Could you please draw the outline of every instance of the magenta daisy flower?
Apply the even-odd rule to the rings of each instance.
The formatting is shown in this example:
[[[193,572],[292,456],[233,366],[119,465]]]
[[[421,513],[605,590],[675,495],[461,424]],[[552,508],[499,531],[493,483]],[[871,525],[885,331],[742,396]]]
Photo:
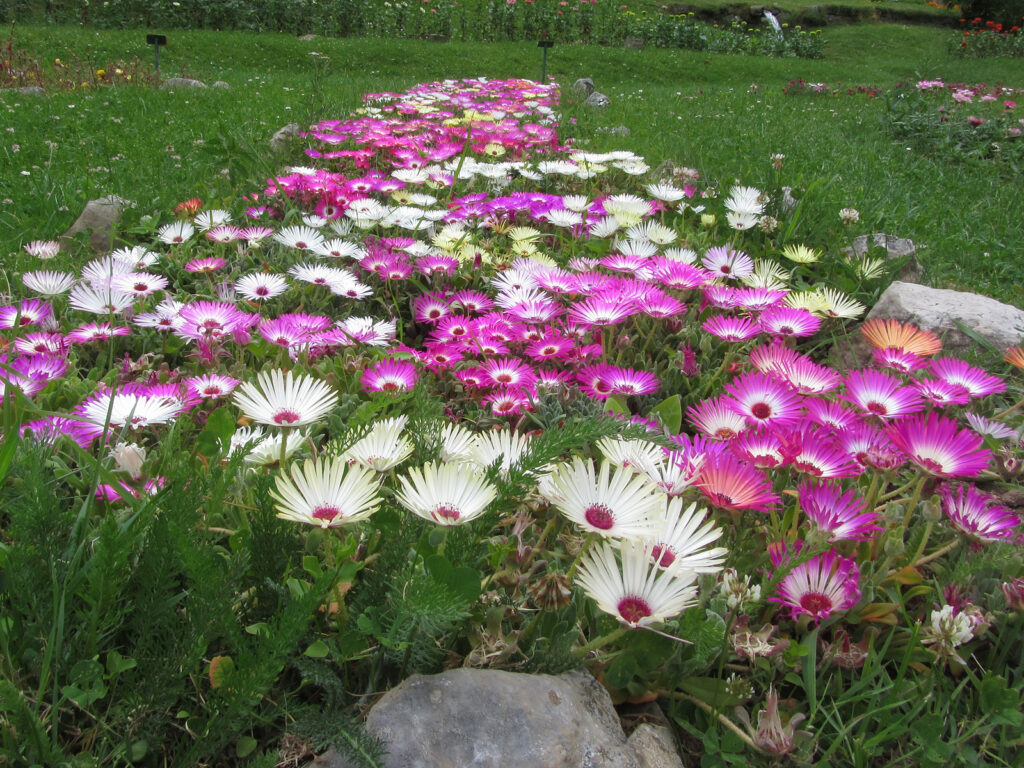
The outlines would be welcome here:
[[[606,370],[606,376],[613,394],[626,396],[647,394],[657,391],[660,385],[658,379],[651,373],[613,366],[608,366]]]
[[[860,474],[862,470],[849,453],[827,432],[813,429],[805,429],[791,436],[794,445],[790,463],[793,469],[804,474],[822,478],[833,478],[852,477]]]
[[[791,569],[783,578],[778,587],[777,596],[767,598],[789,608],[794,620],[806,614],[816,623],[836,613],[853,607],[860,600],[859,570],[855,561],[840,556],[833,549]]]
[[[841,378],[837,372],[827,366],[819,365],[802,355],[798,355],[790,362],[784,364],[776,369],[769,371],[770,374],[785,382],[799,393],[805,395],[819,395],[829,392],[839,386]]]
[[[1021,522],[1020,518],[1008,508],[997,504],[995,498],[981,492],[973,485],[958,485],[955,492],[949,484],[943,484],[939,491],[943,508],[953,526],[970,537],[985,542],[1013,539]]]
[[[79,326],[66,335],[65,340],[70,343],[88,343],[108,340],[117,336],[125,336],[130,334],[130,329],[123,326],[115,326],[108,322],[95,322]]]
[[[486,383],[492,386],[530,388],[536,381],[536,374],[532,368],[517,358],[508,357],[486,360],[481,366],[487,377]]]
[[[174,330],[180,335],[195,339],[217,338],[250,328],[260,320],[258,316],[242,312],[233,305],[225,302],[199,301],[180,308]]]
[[[500,387],[484,397],[483,401],[489,405],[492,413],[496,416],[516,415],[532,409],[530,393],[527,389],[516,387]]]
[[[803,337],[810,336],[817,332],[821,325],[821,319],[806,310],[788,307],[773,307],[762,312],[758,318],[758,322],[762,330],[772,336],[791,337]]]
[[[364,371],[361,381],[364,391],[371,392],[382,392],[393,394],[407,391],[413,388],[417,379],[417,372],[415,364],[407,360],[385,359],[371,365]]]
[[[893,444],[908,455],[912,462],[931,474],[941,477],[976,476],[988,466],[992,451],[982,447],[983,438],[970,430],[959,428],[955,420],[942,417],[935,412],[902,419],[885,427],[885,433]]]
[[[577,381],[581,391],[592,399],[605,400],[613,393],[611,375],[613,366],[603,363],[585,366],[578,371],[576,375]]]
[[[941,408],[950,405],[964,405],[970,401],[970,392],[963,385],[954,383],[941,379],[924,377],[910,383],[931,405]]]
[[[982,369],[970,365],[964,361],[954,358],[931,359],[931,369],[934,374],[941,379],[952,384],[964,387],[969,393],[972,398],[978,398],[990,394],[999,393],[1005,391],[1005,382],[1001,379],[991,375]]]
[[[428,255],[417,260],[415,266],[417,271],[427,276],[440,275],[453,276],[458,269],[459,263],[458,258],[442,255]]]
[[[733,295],[736,299],[736,306],[749,311],[763,311],[777,306],[790,292],[784,290],[778,290],[760,287],[736,288]]]
[[[828,541],[851,540],[870,540],[881,527],[877,525],[878,515],[872,511],[865,511],[866,501],[853,490],[843,491],[842,487],[836,484],[805,481],[798,487],[798,497],[801,509],[818,530],[826,534]]]
[[[807,398],[804,404],[807,417],[811,422],[826,427],[835,432],[839,432],[849,429],[859,423],[861,417],[855,412],[844,407],[838,402],[826,399],[812,398]]]
[[[448,301],[442,293],[427,293],[416,297],[413,302],[413,313],[415,322],[434,324],[452,313]]]
[[[568,320],[587,325],[609,325],[621,322],[632,315],[638,312],[633,302],[624,302],[598,297],[592,297],[581,303],[572,305],[568,312]]]
[[[783,442],[777,431],[763,428],[757,428],[744,432],[729,442],[729,447],[737,457],[751,464],[760,469],[768,469],[778,467],[788,463],[788,457],[785,452]]]
[[[691,423],[702,433],[717,440],[731,440],[749,427],[745,417],[737,411],[725,396],[719,397],[705,400],[688,409],[688,417]]]
[[[67,354],[67,343],[64,337],[59,333],[38,332],[29,334],[15,339],[15,348],[18,353],[26,356],[44,354],[58,356],[63,356]]]
[[[692,265],[669,259],[656,259],[653,265],[652,276],[657,284],[677,290],[688,290],[700,287],[708,281],[709,275],[702,270]]]
[[[6,329],[36,325],[48,320],[53,314],[51,306],[45,302],[33,299],[34,300],[23,300],[20,304],[0,307],[0,328]]]
[[[772,490],[770,482],[761,471],[729,454],[721,454],[708,458],[695,485],[700,489],[711,505],[731,511],[752,510],[767,512],[779,501],[778,497]]]
[[[189,260],[185,266],[186,271],[194,273],[210,273],[215,272],[223,268],[227,263],[225,259],[218,257],[207,257]]]
[[[904,453],[893,445],[877,427],[859,422],[836,434],[842,448],[862,467],[885,471],[895,470],[908,461]]]
[[[725,386],[726,390],[732,397],[725,401],[750,423],[758,425],[784,426],[797,422],[801,416],[802,398],[789,387],[768,375],[756,371],[752,371],[741,375]]]
[[[845,379],[846,391],[845,399],[869,414],[885,419],[895,418],[921,411],[924,405],[918,392],[914,389],[906,386],[900,380],[878,371],[867,369],[850,371]]]
[[[527,344],[525,351],[527,356],[539,361],[548,360],[560,360],[573,348],[575,341],[569,338],[560,336],[555,333],[551,332],[534,341]]]
[[[883,348],[872,348],[871,352],[874,359],[881,367],[889,368],[904,373],[909,373],[927,367],[929,362],[927,358],[901,348],[887,347]]]
[[[762,332],[761,327],[751,318],[720,315],[716,315],[705,320],[702,327],[706,332],[718,338],[728,342],[737,342],[749,340]]]

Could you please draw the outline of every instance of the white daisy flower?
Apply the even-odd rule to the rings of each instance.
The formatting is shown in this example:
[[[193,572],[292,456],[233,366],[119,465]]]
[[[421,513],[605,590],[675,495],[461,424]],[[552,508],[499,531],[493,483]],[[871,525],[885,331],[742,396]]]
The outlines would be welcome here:
[[[398,477],[402,488],[395,497],[400,504],[418,516],[441,525],[459,525],[480,516],[497,494],[496,488],[487,482],[482,473],[473,470],[463,463],[436,464],[430,461],[421,468],[410,469],[407,476]]]
[[[309,376],[294,375],[292,371],[271,370],[258,373],[256,382],[245,382],[234,392],[233,401],[249,418],[258,423],[285,428],[293,428],[310,424],[320,420],[337,404],[338,396],[328,385]]]
[[[715,526],[713,522],[705,522],[705,511],[697,509],[696,503],[692,503],[683,511],[683,499],[673,498],[667,502],[665,520],[660,530],[648,541],[650,545],[649,552],[653,562],[663,569],[687,570],[696,573],[714,573],[720,570],[728,551],[722,547],[709,547],[723,535],[723,530]]]
[[[337,527],[366,519],[379,508],[381,500],[378,494],[379,482],[375,472],[350,464],[338,457],[327,459],[308,459],[301,465],[291,464],[289,477],[279,474],[276,481],[276,488],[269,493],[276,500],[279,518],[316,525],[324,528]]]
[[[586,531],[609,537],[629,539],[648,538],[659,528],[664,511],[664,496],[646,475],[635,474],[630,468],[616,467],[613,475],[611,462],[603,461],[599,471],[595,470],[593,461],[575,457],[571,464],[560,464],[540,481],[539,490],[559,511]]]
[[[616,551],[610,543],[602,542],[600,546],[591,549],[582,560],[577,579],[581,587],[597,604],[601,610],[615,617],[622,623],[633,628],[644,627],[673,618],[696,603],[696,574],[691,571],[661,571],[652,563],[648,547],[640,542],[624,542],[621,547],[621,566],[616,556]]]
[[[69,273],[50,271],[35,271],[23,274],[21,279],[26,288],[43,297],[50,297],[62,294],[71,288],[76,280],[75,276]]]
[[[366,469],[378,472],[386,472],[406,460],[412,453],[414,447],[412,441],[402,434],[408,420],[407,415],[376,422],[369,433],[347,449],[339,456],[342,460],[360,465]]]

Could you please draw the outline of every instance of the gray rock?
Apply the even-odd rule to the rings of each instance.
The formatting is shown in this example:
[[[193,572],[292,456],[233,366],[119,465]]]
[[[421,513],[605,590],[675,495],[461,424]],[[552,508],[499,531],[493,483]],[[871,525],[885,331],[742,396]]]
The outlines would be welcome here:
[[[227,82],[223,81],[215,81],[210,87],[216,88],[220,88],[226,90],[230,90],[230,86]]]
[[[643,38],[637,37],[626,37],[623,42],[624,48],[634,50],[639,50],[643,48],[644,44]]]
[[[608,132],[612,135],[627,137],[631,135],[631,130],[626,126],[617,126],[609,129]]]
[[[881,233],[857,237],[853,242],[851,247],[843,250],[848,256],[859,259],[870,254],[872,249],[885,249],[886,257],[891,260],[908,259],[897,275],[897,279],[906,282],[918,282],[923,276],[924,270],[916,258],[917,248],[912,240]]]
[[[635,729],[628,739],[628,743],[633,749],[642,768],[684,768],[674,737],[670,729],[666,726],[649,723],[643,723]]]
[[[299,39],[303,41],[311,41],[317,38],[316,34],[309,33],[309,34],[300,35]]]
[[[896,281],[888,287],[865,319],[879,318],[892,319],[934,332],[942,338],[944,351],[954,355],[961,354],[977,346],[976,342],[959,327],[965,327],[1001,351],[1024,342],[1024,311],[981,295],[953,290],[933,288],[909,282]],[[864,366],[871,360],[870,347],[859,333],[839,343],[833,350],[833,359],[846,368]]]
[[[411,677],[381,698],[368,715],[365,728],[383,741],[390,752],[383,764],[391,768],[645,768],[626,740],[607,692],[590,674],[577,671],[558,676],[521,674],[487,669],[456,669],[437,675]],[[315,761],[324,768],[348,768],[347,763],[330,751]]]
[[[586,98],[584,105],[590,107],[598,107],[602,108],[607,106],[611,103],[609,97],[599,92],[595,91]]]
[[[113,194],[105,197],[87,202],[82,212],[69,229],[61,236],[61,240],[70,239],[82,232],[89,232],[91,248],[98,253],[107,253],[111,251],[114,226],[119,222],[124,208],[133,204]]]
[[[584,96],[590,96],[597,89],[592,79],[588,78],[579,78],[574,82],[573,89],[575,92]]]
[[[291,143],[292,139],[300,135],[302,128],[298,123],[290,123],[277,130],[270,140],[270,149],[275,152],[279,152],[285,150]]]
[[[161,90],[168,90],[192,88],[207,88],[205,84],[198,80],[180,77],[172,77],[163,80],[160,86]]]

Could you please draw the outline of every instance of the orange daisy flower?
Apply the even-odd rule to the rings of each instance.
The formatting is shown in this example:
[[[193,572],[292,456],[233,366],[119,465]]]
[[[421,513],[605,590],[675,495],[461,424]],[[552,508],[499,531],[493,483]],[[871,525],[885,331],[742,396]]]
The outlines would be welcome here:
[[[1005,353],[1003,360],[1019,368],[1024,369],[1024,347],[1020,346],[1015,346],[1008,349]]]
[[[931,331],[923,330],[909,324],[905,325],[893,319],[874,318],[866,321],[861,327],[860,331],[873,347],[881,349],[900,349],[913,354],[925,356],[935,354],[941,350],[942,346],[941,340]]]

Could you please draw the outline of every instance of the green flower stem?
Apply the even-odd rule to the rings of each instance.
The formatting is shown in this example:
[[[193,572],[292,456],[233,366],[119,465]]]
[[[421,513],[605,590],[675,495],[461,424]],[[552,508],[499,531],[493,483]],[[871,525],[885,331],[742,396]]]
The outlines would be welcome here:
[[[897,489],[881,496],[877,498],[876,503],[881,504],[899,496],[911,488],[918,479],[916,474],[909,482]]]
[[[961,538],[955,538],[950,542],[928,555],[915,560],[909,564],[909,567],[916,568],[927,564],[948,554],[958,547],[961,542]],[[894,569],[888,572],[887,577],[893,577],[899,573],[899,569]]]
[[[630,628],[626,626],[621,626],[611,632],[573,650],[572,654],[578,657],[585,656],[591,652],[599,649],[613,642],[621,637],[626,633],[630,631]]]
[[[571,581],[573,578],[579,566],[583,556],[590,546],[595,538],[595,534],[592,533],[587,535],[578,552],[571,564],[566,577]]]
[[[749,735],[727,717],[703,701],[691,695],[681,692],[671,691],[673,692],[659,692],[659,694],[671,698],[685,700],[694,704],[707,713],[717,717],[720,722],[735,733],[749,748],[759,753],[764,753],[753,741]]]
[[[919,478],[908,503],[904,520],[904,531],[909,527],[911,518],[920,500],[924,484],[928,477],[922,473]]]
[[[995,419],[1000,419],[1014,412],[1023,406],[1024,406],[1024,398],[1014,404],[1003,411],[1001,411],[994,416]]]

